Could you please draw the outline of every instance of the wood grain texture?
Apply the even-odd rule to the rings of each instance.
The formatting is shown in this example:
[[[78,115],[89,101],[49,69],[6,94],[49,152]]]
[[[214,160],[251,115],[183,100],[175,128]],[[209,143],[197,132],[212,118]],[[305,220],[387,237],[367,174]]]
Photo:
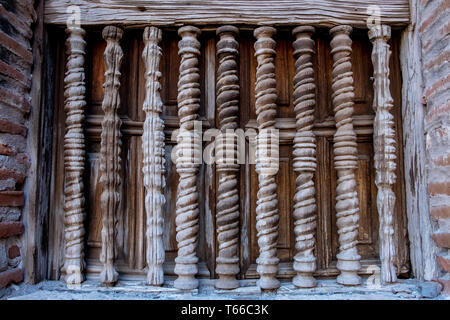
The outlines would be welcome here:
[[[145,192],[145,197],[147,249],[147,265],[148,269],[147,278],[147,284],[152,285],[162,285],[164,281],[163,263],[165,258],[163,239],[164,222],[163,213],[163,207],[165,203],[165,198],[163,192],[165,185],[165,160],[164,123],[160,116],[163,106],[160,95],[160,87],[159,79],[161,75],[159,70],[160,60],[162,54],[161,49],[158,45],[162,37],[162,31],[154,26],[145,28],[143,37],[145,45],[142,55],[146,69],[145,75],[146,81],[146,97],[142,108],[146,115],[144,125],[142,138],[143,160],[143,168]]]
[[[142,109],[145,98],[145,68],[142,52],[144,46],[142,29],[128,30],[121,43],[124,53],[120,90],[121,106],[120,110],[122,141],[121,203],[119,207],[118,237],[116,245],[119,254],[114,264],[122,279],[133,279],[146,282],[146,235],[145,190],[142,171],[143,155],[141,138],[146,114]],[[314,178],[318,210],[315,251],[317,268],[313,275],[317,277],[335,277],[340,273],[336,266],[336,256],[339,246],[334,207],[336,176],[333,164],[333,135],[336,130],[331,99],[332,57],[330,53],[330,37],[327,31],[317,28],[314,36],[315,44],[313,61],[316,90],[316,111],[313,130],[317,140],[317,170]],[[374,266],[380,266],[379,254],[378,217],[376,206],[375,170],[373,163],[373,83],[370,79],[373,73],[370,57],[372,46],[365,30],[356,30],[352,35],[352,67],[355,79],[355,92],[359,97],[355,104],[353,123],[358,145],[358,167],[356,177],[360,211],[358,252],[361,256],[361,275],[372,275]],[[98,277],[101,270],[99,259],[101,248],[102,211],[100,203],[101,191],[99,168],[101,131],[103,112],[101,108],[105,67],[103,54],[106,43],[101,36],[101,28],[93,28],[87,33],[86,62],[86,74],[87,102],[85,127],[86,151],[85,188],[87,220],[86,224],[87,240],[85,244],[86,275]],[[290,281],[296,274],[292,263],[296,253],[293,211],[293,200],[296,188],[292,151],[296,128],[293,94],[295,67],[292,44],[295,39],[290,31],[280,28],[277,33],[276,81],[289,86],[289,90],[283,90],[283,105],[278,105],[275,125],[280,131],[280,170],[276,179],[279,204],[280,224],[277,255],[280,259],[278,277]],[[166,179],[164,217],[165,276],[173,276],[177,246],[176,235],[176,192],[179,179],[171,154],[175,141],[170,141],[171,132],[178,127],[177,108],[177,80],[179,71],[178,38],[175,30],[168,29],[163,32],[161,64],[161,95],[164,105],[162,117],[165,124],[166,146]],[[408,275],[409,266],[405,208],[403,204],[404,192],[401,128],[401,75],[398,57],[400,33],[392,29],[390,69],[391,93],[394,99],[393,110],[398,145],[397,152],[398,160],[397,181],[393,189],[396,195],[395,232],[397,247],[397,269],[403,277]],[[239,278],[257,279],[256,262],[259,252],[256,234],[256,210],[258,178],[253,165],[242,167],[239,181],[241,221],[240,246],[239,256],[241,260]],[[63,156],[64,120],[63,99],[57,97],[55,104],[59,116],[55,116],[54,155],[56,168],[53,174],[51,221],[49,233],[53,238],[49,253],[51,263],[49,277],[57,281],[64,257],[63,230]],[[205,215],[199,214],[198,277],[216,279],[215,262],[218,251],[215,221],[218,179],[214,164],[208,173],[206,165],[203,182],[200,171],[197,181],[199,194],[209,192],[210,213],[204,203]],[[258,129],[254,110],[254,83],[257,61],[253,51],[254,39],[252,31],[240,28],[239,43],[239,67],[240,97],[238,122],[240,127]],[[219,122],[215,99],[216,91],[216,43],[219,39],[215,30],[203,31],[199,40],[207,51],[199,56],[200,83],[205,82],[201,95],[209,122],[203,120],[203,127]],[[55,78],[50,78],[59,97],[63,97],[64,51],[55,51],[54,56],[58,58]],[[64,29],[52,28],[51,41],[64,48]],[[211,77],[206,87],[206,74]],[[212,247],[210,258],[205,254]],[[204,205],[199,199],[199,210]],[[278,71],[277,66],[288,68]],[[417,133],[407,130],[410,136]]]
[[[85,231],[84,224],[85,212],[84,207],[85,203],[83,177],[85,162],[85,141],[83,127],[85,102],[85,83],[84,60],[86,43],[84,39],[85,31],[79,27],[72,26],[66,29],[68,36],[66,43],[67,61],[67,71],[64,79],[65,87],[64,97],[65,97],[66,131],[64,137],[64,206],[65,218],[64,227],[65,249],[65,261],[63,270],[67,284],[79,284],[84,281],[84,270],[85,266],[84,255],[84,239]]]
[[[349,1],[321,0],[306,0],[302,1],[288,0],[275,1],[265,0],[249,1],[213,0],[201,1],[173,0],[165,2],[154,0],[115,1],[103,0],[80,0],[76,2],[81,7],[81,25],[99,25],[113,23],[127,25],[171,25],[194,24],[234,24],[257,25],[293,25],[304,24],[325,27],[331,27],[340,24],[346,24],[356,27],[366,28],[366,22],[368,17],[367,10],[370,5],[379,5],[381,9],[380,21],[384,24],[396,26],[406,26],[409,21],[409,5],[408,0]],[[45,23],[50,24],[65,24],[71,13],[67,13],[67,7],[73,4],[70,0],[50,0],[45,2]]]
[[[236,39],[240,29],[232,26],[223,26],[217,29],[217,34],[220,38],[217,44],[218,67],[217,74],[217,93],[216,100],[220,134],[216,139],[216,170],[218,177],[216,216],[217,236],[219,249],[216,261],[217,262],[216,271],[219,277],[215,284],[216,289],[233,289],[239,287],[239,282],[235,279],[239,271],[238,244],[239,236],[239,220],[240,216],[239,205],[238,175],[240,166],[237,162],[237,137],[234,132],[238,127],[237,119],[239,108],[239,83],[237,59],[239,51],[239,44]]]
[[[104,113],[104,117],[102,122],[100,171],[101,175],[100,182],[102,186],[101,204],[102,210],[102,249],[100,259],[103,264],[103,266],[100,276],[100,281],[103,286],[114,286],[118,279],[118,274],[114,266],[114,262],[117,253],[115,249],[116,227],[116,217],[120,200],[120,192],[119,188],[121,181],[120,172],[121,168],[121,135],[120,131],[121,121],[117,112],[120,106],[120,98],[119,94],[120,80],[120,69],[123,53],[119,43],[122,37],[123,31],[119,28],[112,26],[108,26],[103,29],[102,34],[107,43],[104,55],[106,66],[104,89],[104,96],[102,106]]]
[[[376,173],[376,177],[375,182],[378,188],[377,197],[377,206],[379,217],[380,249],[381,271],[381,281],[385,283],[391,283],[396,282],[397,278],[394,265],[396,258],[396,247],[394,241],[394,212],[396,197],[392,187],[396,180],[395,170],[397,166],[396,159],[396,146],[394,122],[394,118],[391,112],[393,105],[393,100],[390,92],[389,67],[389,61],[391,53],[388,42],[391,36],[391,30],[389,26],[381,25],[376,25],[370,28],[368,35],[373,44],[372,57],[372,62],[374,69],[374,96],[373,107],[376,112],[374,123],[374,150],[375,154],[374,158]]]
[[[330,30],[332,37],[331,46],[334,63],[332,76],[333,104],[337,129],[334,135],[334,162],[338,177],[336,192],[336,213],[339,238],[339,249],[337,267],[341,272],[337,279],[338,283],[345,285],[359,285],[361,280],[357,273],[360,268],[360,256],[357,249],[358,237],[359,205],[355,175],[357,167],[357,151],[356,134],[353,127],[354,97],[353,76],[351,60],[352,42],[350,35],[352,28],[344,25],[335,27]]]
[[[177,193],[176,216],[176,224],[178,251],[176,259],[175,273],[179,276],[174,282],[174,287],[187,290],[197,288],[199,283],[195,276],[198,272],[198,262],[197,251],[199,224],[199,194],[197,184],[197,176],[199,172],[199,166],[196,162],[195,155],[198,147],[196,143],[199,138],[194,131],[195,122],[198,118],[198,112],[200,108],[200,79],[198,58],[200,54],[200,43],[197,39],[201,32],[197,27],[186,26],[179,29],[178,33],[181,38],[179,42],[179,54],[181,58],[178,86],[178,113],[180,124],[180,132],[178,136],[176,167],[179,178]]]
[[[316,287],[316,281],[312,275],[316,268],[316,259],[314,254],[315,244],[315,236],[317,208],[315,196],[316,192],[313,176],[316,169],[316,140],[313,129],[315,106],[315,89],[313,61],[314,49],[314,41],[311,37],[315,31],[314,27],[302,26],[294,29],[292,34],[297,38],[293,44],[296,59],[295,66],[296,72],[294,78],[294,109],[296,116],[296,134],[294,140],[293,156],[294,160],[293,167],[297,175],[293,214],[295,223],[294,230],[296,241],[296,252],[293,267],[297,274],[293,279],[293,284],[298,287]]]
[[[254,30],[254,35],[257,40],[255,44],[255,55],[258,61],[255,86],[255,103],[258,127],[258,138],[256,154],[256,171],[258,175],[258,186],[256,216],[256,223],[259,251],[259,256],[257,260],[257,272],[261,275],[257,285],[263,290],[274,290],[280,287],[280,283],[276,278],[279,260],[277,256],[277,249],[279,221],[277,186],[275,179],[278,170],[274,170],[270,152],[275,146],[270,136],[274,133],[275,128],[276,102],[277,96],[275,76],[275,66],[274,62],[276,42],[272,37],[276,34],[276,29],[272,27],[261,27]]]
[[[422,50],[417,49],[423,47],[422,34],[419,30],[421,25],[420,20],[422,7],[419,0],[411,0],[411,24],[402,32],[400,48],[400,59],[402,82],[402,110],[401,117],[403,121],[403,134],[402,139],[404,143],[404,172],[407,221],[410,244],[410,257],[413,275],[418,279],[430,281],[439,277],[439,266],[435,258],[440,249],[436,245],[431,237],[433,226],[427,193],[428,183],[426,163],[426,156],[427,152],[425,134],[424,121],[427,111],[427,107],[423,102],[423,73],[416,70],[422,70]],[[403,164],[400,159],[399,164]]]

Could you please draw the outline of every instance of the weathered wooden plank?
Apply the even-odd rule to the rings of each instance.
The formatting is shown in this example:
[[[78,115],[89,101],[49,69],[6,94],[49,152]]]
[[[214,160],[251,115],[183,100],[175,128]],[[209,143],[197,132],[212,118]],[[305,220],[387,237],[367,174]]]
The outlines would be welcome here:
[[[409,0],[384,0],[372,1],[368,0],[358,1],[312,0],[297,1],[291,0],[272,1],[268,0],[245,1],[217,0],[195,1],[175,0],[162,2],[157,0],[112,1],[108,0],[79,0],[76,5],[81,8],[81,25],[121,24],[129,26],[134,25],[169,25],[196,24],[225,24],[262,25],[293,25],[304,24],[328,27],[343,24],[365,28],[368,16],[367,9],[372,5],[379,5],[381,10],[380,15],[380,22],[387,25],[398,26],[406,26],[409,22]],[[74,3],[69,0],[50,0],[45,2],[45,23],[50,24],[65,24],[72,14],[67,8]]]
[[[437,278],[439,268],[435,259],[438,249],[431,238],[432,222],[429,213],[429,204],[427,200],[426,148],[424,121],[426,106],[421,102],[423,89],[422,72],[418,72],[421,68],[421,50],[416,49],[422,46],[418,29],[417,18],[420,8],[417,0],[412,0],[411,5],[411,25],[402,33],[400,59],[403,80],[402,95],[402,112],[403,126],[404,160],[406,207],[410,245],[410,258],[414,277],[420,280],[431,280]]]

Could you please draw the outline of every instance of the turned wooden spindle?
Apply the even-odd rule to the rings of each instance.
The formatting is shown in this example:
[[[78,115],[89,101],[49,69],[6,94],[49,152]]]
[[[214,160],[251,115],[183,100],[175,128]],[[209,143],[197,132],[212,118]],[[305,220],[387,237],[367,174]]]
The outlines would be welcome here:
[[[177,31],[182,38],[179,42],[179,54],[181,58],[178,86],[178,115],[180,123],[180,132],[178,136],[176,167],[179,178],[179,182],[177,190],[176,211],[176,224],[178,251],[176,259],[175,272],[178,276],[174,283],[175,288],[188,290],[198,288],[198,280],[194,277],[198,272],[198,258],[196,254],[198,238],[199,218],[197,176],[199,169],[199,165],[195,158],[201,147],[197,143],[200,139],[200,133],[194,132],[195,122],[198,118],[198,111],[200,107],[200,91],[198,58],[200,54],[200,42],[196,39],[200,34],[200,29],[192,26],[184,26]]]
[[[79,27],[73,26],[66,29],[68,36],[66,43],[67,59],[66,72],[64,80],[65,86],[64,96],[65,100],[64,108],[66,115],[66,130],[64,138],[64,208],[65,216],[64,227],[65,249],[65,258],[63,270],[65,274],[65,281],[69,284],[79,284],[84,281],[84,270],[85,266],[84,255],[84,239],[85,231],[83,223],[85,215],[84,204],[85,204],[83,178],[85,155],[85,142],[83,128],[85,102],[85,83],[84,60],[86,43],[84,39],[85,31]]]
[[[274,62],[276,43],[272,37],[276,34],[276,29],[271,27],[260,27],[254,30],[254,35],[257,40],[254,46],[257,59],[257,65],[255,91],[256,103],[255,101],[258,129],[258,135],[256,157],[256,168],[259,183],[257,195],[256,220],[256,225],[259,249],[260,253],[257,259],[257,271],[260,276],[258,284],[262,290],[274,290],[280,287],[280,283],[276,278],[278,271],[279,258],[277,256],[277,249],[279,220],[276,177],[277,170],[273,168],[273,160],[270,152],[279,147],[271,143],[271,138],[275,131],[276,102],[277,96]]]
[[[296,183],[296,192],[294,198],[294,231],[296,239],[296,252],[293,267],[297,274],[293,279],[293,284],[297,287],[305,288],[317,286],[313,274],[316,270],[316,259],[314,255],[317,207],[315,196],[316,192],[313,178],[316,167],[316,139],[313,130],[315,103],[315,89],[313,64],[314,46],[314,40],[310,37],[314,34],[315,28],[308,26],[299,26],[292,31],[296,39],[293,44],[295,58],[294,95],[294,109],[296,116],[296,134],[294,138],[293,163],[294,170],[297,174]]]
[[[163,240],[163,226],[164,222],[163,209],[165,202],[165,198],[163,192],[165,185],[165,180],[164,176],[165,170],[165,148],[164,123],[160,116],[163,104],[160,95],[160,91],[161,87],[159,81],[161,75],[159,68],[162,51],[158,45],[162,38],[162,34],[161,30],[155,27],[146,27],[144,31],[143,37],[145,45],[142,55],[146,70],[145,74],[146,94],[142,109],[146,115],[143,131],[142,139],[143,161],[143,178],[145,189],[145,197],[147,249],[146,254],[148,270],[147,275],[147,284],[152,285],[162,285],[164,281],[163,262],[164,264],[165,254]]]
[[[357,149],[356,134],[353,127],[354,97],[353,77],[351,60],[352,46],[352,41],[349,35],[352,31],[352,27],[344,25],[335,27],[329,31],[332,36],[331,47],[334,62],[332,76],[332,97],[337,130],[334,136],[334,164],[338,175],[336,194],[336,214],[339,239],[339,249],[337,267],[340,272],[336,282],[345,285],[359,285],[361,281],[357,273],[360,269],[360,256],[357,249],[358,239],[359,204],[356,186],[355,173],[357,166]]]
[[[221,135],[217,137],[218,145],[216,149],[216,170],[219,176],[216,212],[217,237],[219,250],[216,262],[217,262],[216,271],[219,277],[215,284],[216,289],[233,289],[239,287],[239,282],[235,279],[239,271],[238,244],[239,228],[239,203],[238,180],[239,165],[237,161],[237,149],[236,136],[234,132],[238,127],[237,119],[239,108],[239,80],[237,62],[239,43],[235,40],[240,30],[233,26],[223,26],[217,29],[217,34],[220,38],[217,44],[217,54],[219,62],[217,74],[217,95],[216,99]]]
[[[373,44],[372,56],[372,60],[374,71],[374,96],[373,107],[376,113],[374,121],[374,144],[376,177],[375,181],[377,188],[377,206],[379,217],[380,252],[381,268],[381,281],[385,283],[392,283],[397,281],[396,271],[394,265],[396,258],[396,249],[394,235],[394,212],[396,197],[392,189],[396,179],[395,168],[396,170],[396,146],[394,122],[394,118],[390,111],[393,107],[393,101],[389,87],[390,83],[389,76],[389,60],[391,52],[387,42],[390,38],[391,34],[391,30],[389,26],[385,25],[375,25],[369,31],[369,38]]]
[[[101,232],[102,238],[102,248],[100,259],[103,264],[102,270],[100,276],[100,281],[103,286],[114,286],[118,279],[118,274],[114,266],[114,261],[116,257],[115,246],[115,220],[120,200],[120,192],[119,188],[121,183],[120,171],[121,161],[120,155],[121,141],[121,135],[120,131],[121,121],[117,112],[120,106],[119,88],[120,86],[120,68],[123,55],[119,42],[122,37],[123,31],[119,28],[112,26],[108,26],[103,29],[102,34],[107,43],[104,55],[106,66],[104,89],[104,96],[102,106],[104,113],[104,117],[102,122],[100,171],[101,175],[100,182],[102,186],[101,203],[103,228]]]

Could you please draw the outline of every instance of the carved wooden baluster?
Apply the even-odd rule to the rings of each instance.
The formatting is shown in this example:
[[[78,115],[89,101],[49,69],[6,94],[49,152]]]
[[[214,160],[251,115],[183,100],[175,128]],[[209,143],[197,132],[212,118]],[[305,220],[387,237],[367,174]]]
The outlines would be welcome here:
[[[237,120],[239,104],[239,79],[237,67],[237,60],[239,45],[235,38],[239,34],[239,29],[233,26],[223,26],[217,29],[217,35],[221,36],[217,44],[217,52],[219,63],[217,74],[217,96],[216,100],[218,109],[219,125],[222,134],[226,134],[226,138],[218,137],[220,144],[216,151],[217,162],[216,169],[219,175],[216,221],[219,252],[216,260],[217,264],[216,271],[219,277],[215,284],[216,288],[223,289],[233,289],[239,287],[239,282],[235,279],[239,271],[239,259],[237,255],[238,249],[239,221],[240,214],[239,209],[238,177],[239,167],[237,163],[237,149],[234,132],[238,128]]]
[[[390,51],[388,41],[391,35],[391,30],[389,26],[383,25],[378,25],[373,27],[369,31],[369,37],[373,44],[372,59],[374,70],[374,96],[373,107],[376,113],[374,124],[374,142],[376,177],[375,181],[378,189],[377,198],[377,206],[379,217],[380,251],[381,267],[381,280],[385,283],[391,283],[397,281],[396,271],[394,265],[396,257],[396,249],[394,241],[394,230],[393,221],[395,202],[396,198],[394,193],[392,187],[396,180],[395,170],[396,168],[396,144],[395,137],[394,118],[390,111],[393,106],[393,100],[390,93],[389,66]]]
[[[261,138],[261,134],[265,132],[271,135],[274,131],[275,127],[276,105],[277,94],[275,76],[275,67],[274,62],[276,42],[272,38],[276,32],[276,29],[269,27],[262,27],[255,29],[254,34],[257,40],[254,46],[258,64],[257,66],[255,92],[256,102],[255,102],[259,135],[258,137],[256,161],[256,171],[258,174],[259,186],[257,196],[256,219],[257,219],[256,226],[260,254],[257,260],[257,271],[260,276],[258,283],[259,287],[264,290],[273,290],[279,288],[280,283],[276,278],[278,271],[277,244],[278,238],[279,215],[278,210],[277,187],[275,180],[276,174],[271,166],[267,151],[271,149],[272,144]]]
[[[194,131],[194,123],[197,119],[200,106],[200,92],[198,58],[200,54],[200,43],[197,39],[201,31],[197,28],[192,26],[186,26],[179,29],[178,33],[182,38],[179,42],[179,54],[181,58],[178,86],[178,113],[180,124],[180,133],[178,138],[176,168],[179,175],[179,182],[177,191],[176,212],[176,225],[178,249],[176,260],[175,272],[178,276],[174,283],[175,287],[179,289],[193,289],[198,287],[198,281],[195,277],[198,271],[198,259],[196,252],[198,238],[199,222],[198,217],[199,213],[198,200],[197,176],[200,165],[194,161],[192,154],[198,152],[196,143],[200,138]]]
[[[301,26],[293,29],[293,34],[297,39],[293,42],[296,73],[294,79],[294,110],[296,114],[296,134],[294,139],[293,164],[294,170],[297,174],[296,183],[296,193],[294,197],[294,230],[296,238],[296,253],[293,267],[297,274],[293,279],[293,284],[298,287],[316,287],[316,281],[312,275],[316,268],[316,259],[314,255],[316,220],[316,213],[317,209],[315,197],[316,192],[313,177],[316,167],[316,139],[313,130],[315,102],[315,89],[313,64],[314,42],[311,37],[315,30],[312,26]]]
[[[120,81],[120,68],[123,55],[119,42],[122,37],[123,31],[119,28],[112,26],[108,26],[103,29],[103,38],[107,41],[107,45],[104,54],[106,66],[104,89],[104,96],[102,107],[104,113],[104,117],[102,122],[100,171],[101,175],[100,182],[102,185],[101,204],[103,225],[102,230],[102,249],[100,259],[103,264],[103,266],[100,276],[101,283],[105,286],[112,286],[118,281],[118,274],[114,266],[115,254],[115,218],[120,200],[119,188],[121,183],[120,176],[121,157],[120,159],[121,136],[120,129],[121,121],[117,113],[120,103],[119,91]]]
[[[147,228],[146,232],[147,240],[147,263],[148,267],[147,282],[150,285],[162,285],[164,281],[163,265],[165,257],[163,238],[163,225],[164,221],[163,212],[163,206],[165,203],[165,198],[163,192],[165,185],[165,180],[164,176],[165,170],[165,160],[164,123],[160,116],[163,105],[160,96],[160,87],[159,79],[161,75],[159,71],[159,67],[162,51],[158,44],[161,41],[162,33],[160,29],[153,27],[146,27],[143,36],[145,47],[142,54],[146,69],[145,77],[146,81],[146,95],[143,106],[143,110],[146,114],[144,125],[142,140],[144,185],[146,190],[145,203]]]
[[[336,282],[345,285],[357,285],[361,282],[358,272],[360,268],[360,256],[357,249],[357,244],[359,213],[359,204],[355,176],[355,169],[357,169],[357,149],[356,134],[353,128],[354,96],[353,77],[351,59],[352,41],[349,35],[353,28],[345,25],[332,28],[330,32],[333,38],[331,42],[331,52],[334,60],[332,76],[332,86],[333,92],[332,96],[337,130],[334,136],[334,162],[338,177],[336,195],[336,213],[339,238],[339,249],[337,267],[340,272]]]
[[[66,75],[64,79],[65,85],[65,105],[64,109],[66,113],[66,130],[64,138],[64,166],[65,171],[64,200],[65,222],[64,221],[65,253],[65,263],[62,271],[66,274],[65,281],[69,284],[80,284],[84,279],[83,273],[85,265],[84,256],[84,239],[85,231],[83,223],[85,215],[84,206],[85,201],[84,194],[83,176],[85,157],[85,147],[83,127],[85,100],[85,84],[84,61],[85,49],[86,43],[83,38],[85,34],[84,30],[78,27],[69,27],[66,31],[69,37],[66,42],[67,54],[67,68]]]

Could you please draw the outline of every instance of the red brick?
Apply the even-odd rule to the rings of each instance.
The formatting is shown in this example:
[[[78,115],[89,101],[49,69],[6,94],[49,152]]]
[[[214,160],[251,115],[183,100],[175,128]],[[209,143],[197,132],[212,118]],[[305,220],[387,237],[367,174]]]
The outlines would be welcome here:
[[[30,112],[31,108],[30,104],[24,96],[17,93],[4,88],[0,88],[0,95],[2,98],[2,102],[10,106],[11,107],[18,109],[25,113],[26,113]]]
[[[11,259],[13,259],[20,256],[20,248],[16,245],[11,246],[8,250],[8,257]]]
[[[439,32],[439,36],[443,37],[449,34],[450,32],[450,21],[446,21],[448,22],[444,24],[442,28],[440,28]]]
[[[6,238],[17,235],[21,235],[22,234],[24,230],[24,226],[22,222],[1,222],[0,225],[0,239]]]
[[[450,166],[450,152],[443,154],[431,155],[431,160],[435,166],[441,167]]]
[[[27,133],[27,129],[24,125],[12,122],[8,120],[4,119],[0,119],[0,132],[7,133],[15,134],[19,134],[25,137]]]
[[[32,35],[32,31],[26,23],[19,18],[14,14],[7,11],[1,3],[0,5],[0,14],[6,18],[15,28],[18,32],[26,38],[31,40]]]
[[[449,256],[443,256],[439,255],[437,256],[439,264],[443,270],[447,271],[445,272],[450,272],[450,260]]]
[[[440,14],[450,7],[450,2],[448,1],[443,1],[429,16],[426,20],[421,23],[419,30],[420,33],[422,33],[439,17],[439,13]]]
[[[427,98],[428,101],[429,99],[429,98],[441,89],[445,89],[446,85],[450,83],[450,73],[447,77],[440,79],[434,83],[431,87],[427,89],[425,94]]]
[[[4,62],[0,60],[0,74],[3,74],[15,80],[16,80],[28,88],[30,87],[31,83],[30,79],[28,78],[22,73],[16,69],[10,66]]]
[[[0,206],[10,206],[15,207],[24,205],[24,192],[22,191],[4,191],[0,192]]]
[[[12,38],[0,30],[0,41],[1,45],[8,49],[8,50],[12,52],[23,59],[27,64],[31,65],[33,62],[33,57],[31,51],[27,50],[27,48],[23,47],[17,40]]]
[[[448,206],[436,207],[432,207],[430,211],[430,214],[433,218],[438,219],[450,219],[450,205]]]
[[[436,244],[438,246],[442,248],[450,248],[450,233],[446,232],[440,232],[432,234],[432,238]]]
[[[18,153],[15,158],[15,159],[18,163],[23,165],[28,166],[30,165],[29,159],[27,154],[23,153]]]
[[[441,279],[437,279],[437,280],[443,287],[442,292],[441,290],[441,295],[450,295],[450,280]]]
[[[0,288],[4,288],[8,286],[9,284],[13,283],[17,284],[23,281],[23,274],[21,269],[17,268],[16,269],[10,270],[0,273]]]
[[[4,155],[9,156],[15,155],[14,154],[13,148],[12,150],[9,146],[4,145],[0,143],[0,155]]]
[[[12,179],[16,181],[16,183],[22,184],[24,182],[25,176],[24,174],[18,173],[14,171],[0,168],[0,180],[3,180]]]
[[[446,182],[442,182],[436,183],[437,182],[432,182],[428,184],[428,191],[430,195],[450,195],[450,181]]]
[[[424,68],[428,69],[432,69],[437,66],[440,66],[445,62],[450,60],[450,51],[442,51],[439,56],[434,59],[430,60],[429,58],[428,62],[424,65]]]

